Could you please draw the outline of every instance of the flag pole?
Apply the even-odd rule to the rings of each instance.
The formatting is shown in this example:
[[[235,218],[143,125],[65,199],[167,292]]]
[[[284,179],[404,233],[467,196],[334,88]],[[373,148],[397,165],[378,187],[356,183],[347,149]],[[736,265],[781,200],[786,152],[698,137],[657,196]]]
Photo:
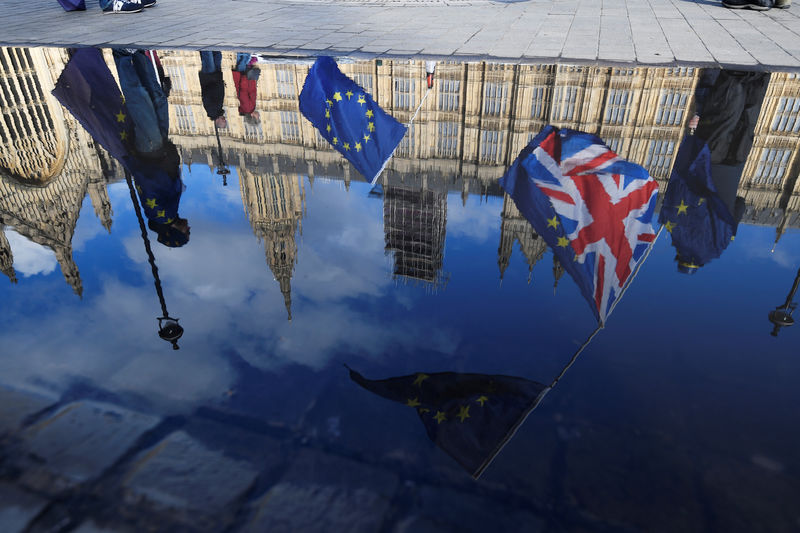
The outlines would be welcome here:
[[[387,165],[394,155],[399,145],[399,142],[392,151],[392,152],[386,159],[378,171],[369,183],[372,187],[376,184],[378,179]],[[408,123],[406,124],[407,130],[412,125],[414,120],[428,96],[431,90],[429,87],[426,92]]]
[[[635,267],[634,271],[625,284],[619,296],[614,302],[606,317],[608,318],[624,295],[639,272],[642,266],[649,256],[665,226],[661,225],[653,241],[647,249],[645,254]],[[605,327],[604,323],[600,322],[593,332],[590,334],[586,340],[578,349],[556,378],[553,380],[548,388],[552,389],[576,361],[578,357],[584,350],[595,336]]]
[[[606,326],[601,322],[587,338],[570,359],[553,381],[541,391],[526,412],[522,415],[518,421],[512,428],[494,452],[479,468],[473,475],[473,479],[478,479],[486,469],[514,436],[519,428],[524,424],[530,414],[536,409],[548,392],[554,388],[556,384],[560,381],[597,334]],[[612,306],[607,316],[611,313],[616,305],[622,298],[636,276],[649,255],[663,229],[663,225],[657,233],[642,259],[637,265],[633,273],[626,282],[619,296]]]

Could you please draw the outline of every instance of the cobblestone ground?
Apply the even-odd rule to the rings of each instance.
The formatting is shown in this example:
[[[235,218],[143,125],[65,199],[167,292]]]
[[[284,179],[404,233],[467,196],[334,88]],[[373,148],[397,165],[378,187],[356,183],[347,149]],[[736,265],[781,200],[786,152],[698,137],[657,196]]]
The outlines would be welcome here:
[[[268,429],[241,418],[234,420],[207,410],[189,416],[165,418],[138,412],[109,403],[90,400],[62,401],[0,385],[0,521],[3,533],[29,532],[128,533],[145,531],[350,532],[524,531],[534,533],[544,530],[545,521],[531,511],[536,505],[509,502],[508,494],[478,489],[470,480],[461,489],[435,487],[380,464],[345,455],[286,429]]]
[[[285,1],[245,0],[159,0],[158,6],[130,16],[102,15],[96,0],[87,0],[88,11],[65,13],[54,0],[4,0],[0,5],[0,43],[11,45],[113,45],[151,48],[234,49],[292,55],[411,56],[466,58],[489,58],[514,61],[610,62],[719,64],[725,66],[800,70],[800,6],[763,12],[725,9],[717,0],[533,0],[517,2],[496,2],[485,0],[302,0]]]

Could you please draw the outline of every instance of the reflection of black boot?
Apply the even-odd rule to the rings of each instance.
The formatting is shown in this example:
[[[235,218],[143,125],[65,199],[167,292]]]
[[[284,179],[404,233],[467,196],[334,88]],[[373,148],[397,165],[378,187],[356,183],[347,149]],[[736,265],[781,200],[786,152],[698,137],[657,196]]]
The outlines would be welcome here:
[[[765,11],[771,9],[774,5],[774,0],[723,0],[722,4],[727,8],[736,9],[748,8],[759,11]]]

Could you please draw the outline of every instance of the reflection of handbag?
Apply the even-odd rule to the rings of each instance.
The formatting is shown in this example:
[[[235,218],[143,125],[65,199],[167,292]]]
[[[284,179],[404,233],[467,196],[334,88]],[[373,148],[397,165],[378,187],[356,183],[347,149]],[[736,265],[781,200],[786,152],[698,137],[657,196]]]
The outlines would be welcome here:
[[[59,4],[63,7],[65,11],[72,11],[85,10],[86,8],[85,4],[85,0],[58,0]]]
[[[256,68],[248,68],[246,71],[246,76],[248,80],[258,80],[260,76],[260,69]]]

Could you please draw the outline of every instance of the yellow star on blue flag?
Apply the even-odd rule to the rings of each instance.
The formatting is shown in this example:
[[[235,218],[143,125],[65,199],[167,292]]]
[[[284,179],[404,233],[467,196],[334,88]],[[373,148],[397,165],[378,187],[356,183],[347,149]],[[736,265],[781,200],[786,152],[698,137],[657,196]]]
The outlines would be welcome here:
[[[374,182],[404,136],[407,128],[379,107],[370,95],[340,71],[333,58],[323,56],[318,58],[310,70],[299,98],[300,110],[325,139],[340,153],[370,182]]]

